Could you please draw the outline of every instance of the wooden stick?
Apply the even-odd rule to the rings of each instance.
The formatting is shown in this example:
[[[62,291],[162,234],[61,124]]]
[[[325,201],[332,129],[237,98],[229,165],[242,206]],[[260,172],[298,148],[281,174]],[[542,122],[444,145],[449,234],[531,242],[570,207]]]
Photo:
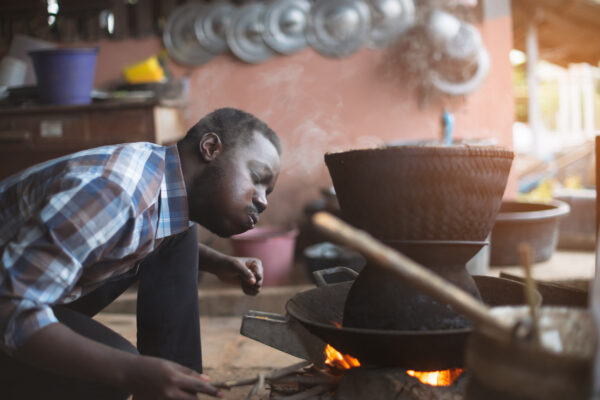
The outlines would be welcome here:
[[[484,326],[493,332],[506,338],[511,337],[511,327],[506,325],[491,315],[488,307],[466,292],[450,283],[438,275],[391,248],[382,244],[364,231],[354,228],[330,214],[323,212],[319,212],[313,216],[313,222],[316,227],[331,238],[355,249],[362,253],[378,265],[394,272],[409,283],[437,300],[450,305],[458,311],[473,320],[476,324]]]
[[[296,383],[308,385],[327,384],[333,384],[338,383],[342,376],[324,375],[302,375],[294,376],[296,375],[291,375],[277,379],[271,379],[271,382],[282,383]]]
[[[273,381],[292,373],[298,370],[313,364],[309,361],[303,361],[296,364],[291,365],[271,372],[264,375],[267,381]],[[229,389],[240,386],[244,386],[254,384],[259,380],[259,375],[249,378],[245,378],[238,380],[231,380],[219,382],[211,383],[213,387],[214,386],[218,388]]]
[[[324,392],[329,389],[329,385],[317,385],[303,392],[299,393],[290,396],[280,397],[276,397],[272,400],[302,400],[311,398]]]
[[[262,389],[265,383],[265,374],[261,372],[261,373],[258,374],[256,383],[248,394],[246,398],[246,400],[250,400],[254,395],[258,393],[258,391]]]
[[[539,317],[538,306],[536,302],[537,285],[532,276],[531,269],[533,262],[533,252],[529,243],[520,243],[518,249],[525,275],[525,286],[524,288],[526,300],[529,306],[531,321],[532,322],[531,331],[532,336],[535,343],[539,344]]]

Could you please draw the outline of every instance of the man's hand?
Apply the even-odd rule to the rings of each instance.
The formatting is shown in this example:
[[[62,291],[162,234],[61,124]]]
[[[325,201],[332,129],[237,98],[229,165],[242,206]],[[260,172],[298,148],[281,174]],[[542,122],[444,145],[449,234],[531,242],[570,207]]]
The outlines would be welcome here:
[[[193,400],[197,399],[196,393],[204,393],[213,396],[223,397],[221,392],[207,382],[209,378],[190,369],[173,362],[153,357],[141,356],[141,362],[136,362],[131,374],[127,377],[128,382],[127,389],[133,393],[134,400],[171,399]]]
[[[199,244],[199,266],[201,270],[215,274],[221,280],[228,283],[240,284],[244,292],[249,295],[254,295],[258,294],[262,286],[263,280],[263,269],[261,260],[255,258],[233,257],[222,253],[207,246]]]
[[[262,286],[263,278],[263,269],[261,260],[256,258],[232,257],[227,257],[220,262],[218,268],[215,268],[213,272],[218,278],[227,283],[240,284],[244,292],[249,295],[254,295],[258,294]]]
[[[34,333],[16,353],[18,359],[31,365],[62,375],[94,382],[122,389],[126,392],[133,393],[136,399],[184,399],[197,400],[196,392],[221,397],[221,392],[207,382],[207,377],[179,364],[159,358],[134,354],[113,348],[80,335],[61,323],[49,325]]]

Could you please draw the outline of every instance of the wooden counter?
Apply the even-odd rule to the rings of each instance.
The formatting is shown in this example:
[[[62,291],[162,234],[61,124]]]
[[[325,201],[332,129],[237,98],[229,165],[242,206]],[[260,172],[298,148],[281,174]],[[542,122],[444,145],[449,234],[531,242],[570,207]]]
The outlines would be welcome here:
[[[6,108],[0,108],[0,179],[34,164],[84,149],[110,144],[144,141],[165,144],[173,143],[185,134],[185,127],[181,107],[169,106],[154,101],[138,102],[110,102],[74,106],[37,106]]]

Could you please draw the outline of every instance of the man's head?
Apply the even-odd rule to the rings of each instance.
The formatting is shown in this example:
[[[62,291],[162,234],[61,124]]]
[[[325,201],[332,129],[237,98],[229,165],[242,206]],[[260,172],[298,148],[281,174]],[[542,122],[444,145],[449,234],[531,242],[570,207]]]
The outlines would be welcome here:
[[[202,225],[218,235],[226,237],[251,229],[258,221],[258,216],[267,206],[266,197],[273,189],[280,170],[281,145],[276,135],[265,123],[248,113],[230,108],[223,108],[210,113],[193,126],[178,144],[188,199],[190,219]]]

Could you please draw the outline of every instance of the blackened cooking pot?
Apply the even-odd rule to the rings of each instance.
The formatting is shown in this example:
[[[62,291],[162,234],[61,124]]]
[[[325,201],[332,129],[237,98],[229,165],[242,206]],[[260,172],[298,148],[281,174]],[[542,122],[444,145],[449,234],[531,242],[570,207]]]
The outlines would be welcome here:
[[[464,367],[464,355],[467,338],[471,332],[471,328],[421,331],[406,331],[342,327],[344,306],[352,281],[318,287],[297,294],[287,302],[286,309],[289,315],[300,322],[313,334],[343,353],[356,357],[362,365],[389,366],[425,371],[442,370],[451,368]],[[473,276],[484,302],[491,306],[524,304],[523,284],[505,279],[485,276]],[[328,270],[320,270],[317,274],[326,274]],[[538,293],[538,300],[541,304],[541,297]],[[318,282],[325,282],[321,277]]]

